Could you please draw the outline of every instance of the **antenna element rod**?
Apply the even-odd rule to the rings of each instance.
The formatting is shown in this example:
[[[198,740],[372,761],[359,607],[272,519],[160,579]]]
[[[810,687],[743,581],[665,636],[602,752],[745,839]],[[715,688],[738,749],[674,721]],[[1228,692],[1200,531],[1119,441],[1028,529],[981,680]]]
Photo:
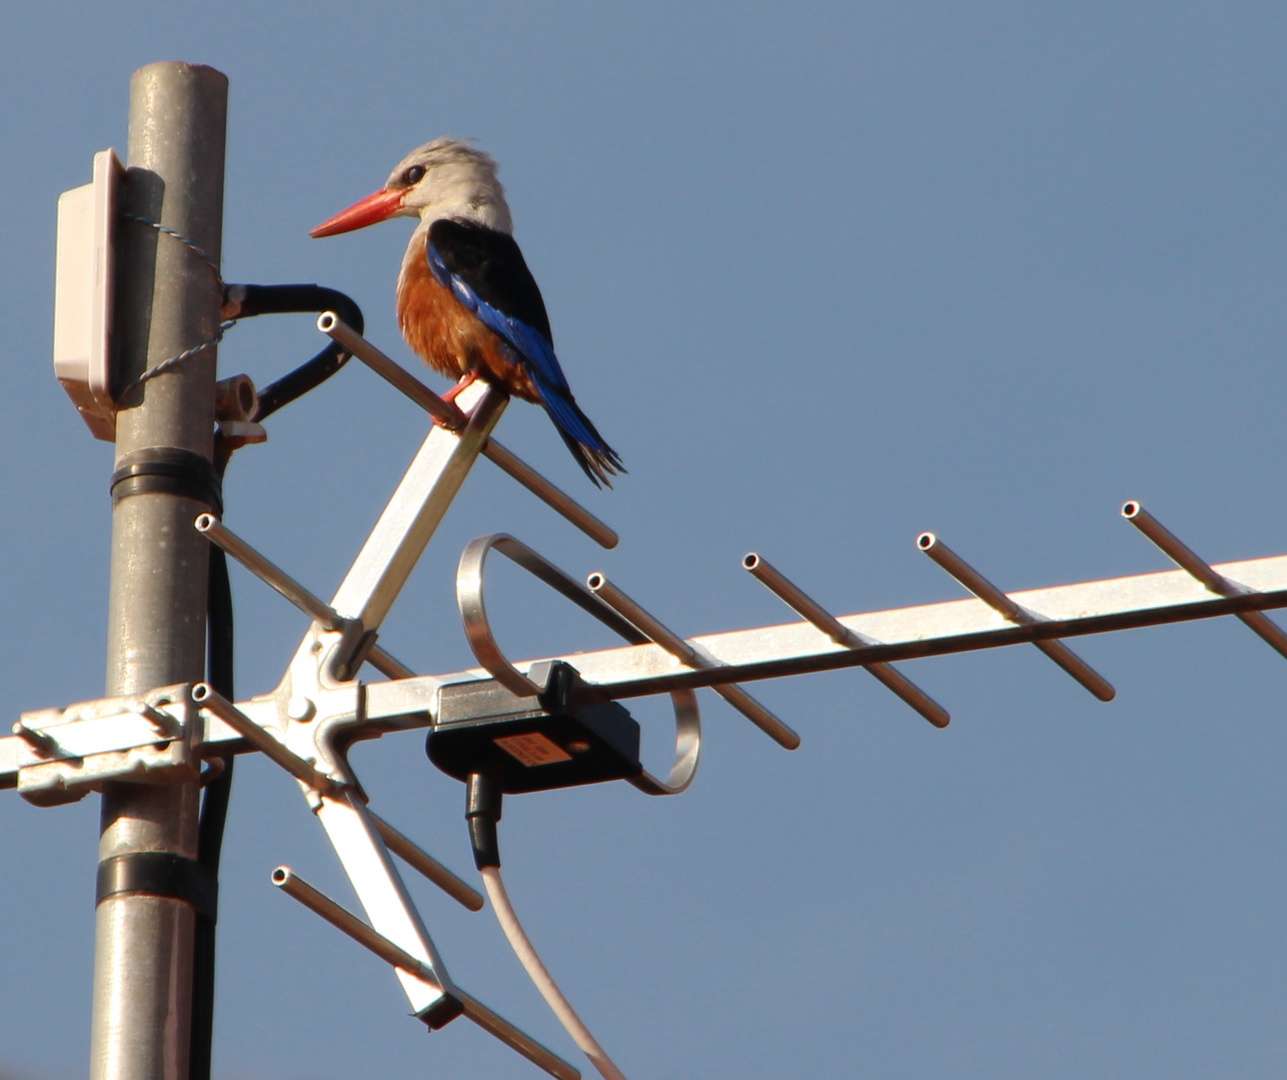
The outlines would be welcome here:
[[[1042,621],[1041,617],[1021,606],[985,578],[931,532],[924,532],[917,539],[917,546],[966,588],[1013,623],[1020,625],[1033,625]],[[1037,639],[1032,643],[1099,700],[1107,702],[1114,698],[1116,692],[1112,685],[1062,642],[1057,639]]]
[[[758,553],[750,552],[742,560],[743,567],[799,614],[839,645],[855,650],[879,643],[848,628],[804,592]],[[950,722],[950,713],[887,662],[874,662],[863,665],[869,673],[936,727],[945,728]]]

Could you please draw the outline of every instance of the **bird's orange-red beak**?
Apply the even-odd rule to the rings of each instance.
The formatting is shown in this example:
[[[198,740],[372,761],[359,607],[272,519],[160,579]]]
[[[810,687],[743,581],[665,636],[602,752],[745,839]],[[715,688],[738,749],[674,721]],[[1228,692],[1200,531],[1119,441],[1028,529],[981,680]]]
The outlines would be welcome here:
[[[310,231],[310,237],[320,238],[355,230],[387,219],[395,214],[400,208],[405,191],[381,189],[319,225]]]

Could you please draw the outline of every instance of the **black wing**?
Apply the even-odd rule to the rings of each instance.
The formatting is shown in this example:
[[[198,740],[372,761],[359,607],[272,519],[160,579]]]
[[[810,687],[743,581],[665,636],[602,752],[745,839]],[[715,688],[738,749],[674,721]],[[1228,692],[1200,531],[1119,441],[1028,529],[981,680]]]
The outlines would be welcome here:
[[[517,244],[509,234],[477,224],[441,218],[431,225],[428,238],[430,269],[443,285],[450,287],[449,276],[456,276],[470,287],[479,299],[505,315],[524,323],[543,334],[548,342],[553,343],[551,329],[542,296]],[[441,262],[441,269],[435,265],[434,252]]]

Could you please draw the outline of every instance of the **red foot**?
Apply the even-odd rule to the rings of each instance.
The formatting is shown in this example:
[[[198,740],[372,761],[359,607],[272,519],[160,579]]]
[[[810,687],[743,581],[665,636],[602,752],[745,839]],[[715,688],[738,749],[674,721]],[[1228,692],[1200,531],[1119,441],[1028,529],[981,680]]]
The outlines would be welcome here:
[[[454,386],[441,396],[443,400],[454,404],[456,397],[476,381],[479,377],[478,371],[471,371],[466,375]]]
[[[441,395],[441,399],[454,415],[454,419],[443,419],[436,416],[432,418],[434,424],[458,431],[464,426],[467,420],[467,416],[455,402],[455,398],[479,378],[479,374],[471,371],[449,390]]]

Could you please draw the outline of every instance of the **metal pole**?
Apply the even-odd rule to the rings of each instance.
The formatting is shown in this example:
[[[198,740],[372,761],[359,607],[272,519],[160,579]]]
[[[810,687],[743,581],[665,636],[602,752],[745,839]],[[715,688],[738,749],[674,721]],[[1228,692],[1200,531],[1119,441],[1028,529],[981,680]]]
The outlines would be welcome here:
[[[119,223],[114,353],[118,393],[150,368],[215,338],[218,330],[221,290],[217,272],[201,254],[218,266],[221,244],[227,77],[212,68],[160,62],[137,71],[131,81],[126,218]],[[201,461],[213,457],[215,350],[207,347],[133,391],[117,413],[116,466],[134,469],[128,496],[114,500],[106,694],[119,695],[203,678],[209,542],[191,527],[195,516],[211,507],[200,497]],[[182,1080],[188,1076],[194,920],[193,902],[171,894],[185,889],[164,884],[101,895],[97,909],[91,1064],[92,1080]],[[182,873],[197,854],[199,792],[197,783],[149,785],[113,781],[103,790],[100,849],[100,890],[105,861],[142,852],[167,853]],[[177,238],[146,223],[178,232]]]

